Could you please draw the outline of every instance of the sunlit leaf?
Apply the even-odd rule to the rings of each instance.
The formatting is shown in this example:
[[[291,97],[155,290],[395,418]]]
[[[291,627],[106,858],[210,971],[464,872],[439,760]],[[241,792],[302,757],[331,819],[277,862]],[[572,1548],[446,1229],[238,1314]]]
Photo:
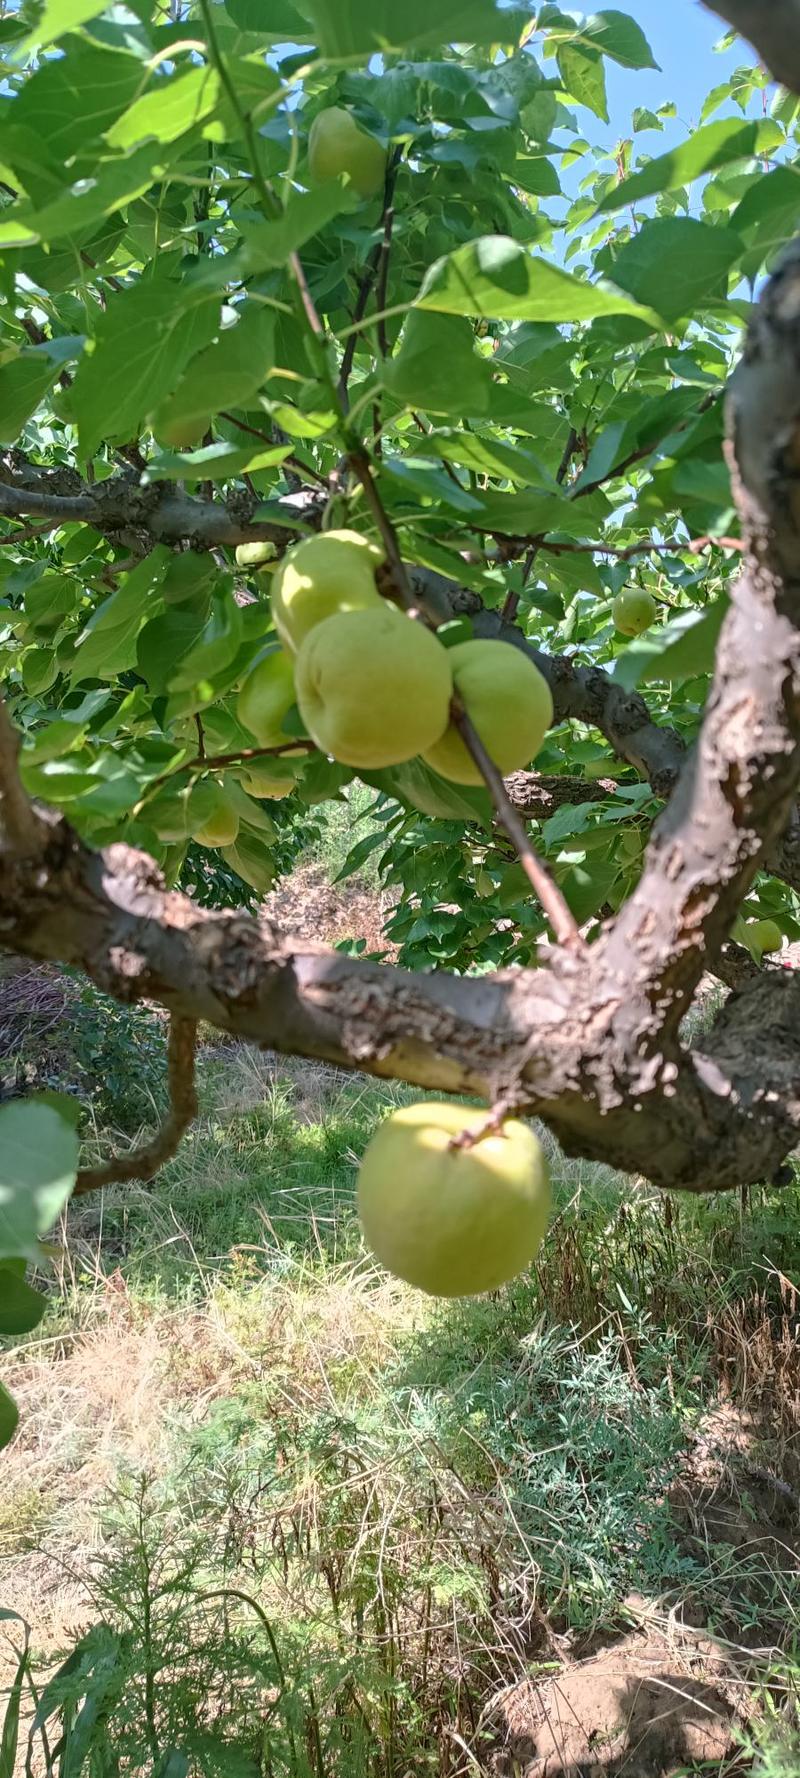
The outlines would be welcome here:
[[[63,1207],[73,1187],[77,1165],[78,1145],[76,1130],[54,1108],[32,1097],[0,1106],[0,1258],[21,1256],[33,1261],[38,1258],[38,1237],[46,1233]]]
[[[454,314],[464,314],[498,320],[583,321],[601,315],[630,314],[656,324],[653,311],[606,284],[591,284],[528,252],[506,236],[486,236],[470,242],[437,262],[428,273],[418,300],[421,307]]]
[[[623,247],[613,263],[613,279],[638,302],[656,309],[668,321],[675,321],[679,316],[690,315],[697,304],[723,299],[727,293],[728,274],[742,251],[742,240],[728,228],[713,228],[688,216],[652,219]]]

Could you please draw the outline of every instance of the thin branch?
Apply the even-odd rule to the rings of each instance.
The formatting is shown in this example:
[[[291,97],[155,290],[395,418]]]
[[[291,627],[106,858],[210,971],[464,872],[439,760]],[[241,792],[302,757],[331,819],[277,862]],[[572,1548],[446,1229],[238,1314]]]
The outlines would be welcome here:
[[[111,1184],[151,1179],[176,1153],[185,1132],[197,1115],[198,1105],[195,1084],[195,1062],[197,1024],[194,1020],[173,1016],[170,1023],[168,1046],[168,1084],[170,1100],[169,1112],[152,1139],[125,1155],[119,1155],[94,1167],[80,1169],[78,1173],[73,1197]]]
[[[342,399],[346,401],[349,379],[352,371],[355,353],[360,333],[360,324],[364,319],[370,295],[380,268],[386,234],[387,216],[393,216],[392,201],[400,150],[395,150],[387,164],[381,222],[382,230],[381,236],[371,249],[358,289],[352,315],[352,325],[347,338],[341,364],[338,387]],[[379,326],[384,327],[384,323],[380,321]]]
[[[571,499],[578,500],[586,497],[610,481],[619,479],[629,469],[653,453],[661,439],[649,439],[632,450],[627,457],[616,463],[604,474],[576,489],[571,494]],[[709,392],[691,412],[669,429],[670,436],[679,434],[685,431],[713,406],[722,399],[723,391],[715,389]]]
[[[395,212],[394,205],[394,196],[397,174],[402,156],[402,149],[397,147],[388,166],[383,215],[383,233],[379,251],[379,263],[376,299],[378,314],[377,327],[378,347],[381,358],[385,359],[389,354],[389,344],[386,326],[386,317],[389,268]]]
[[[243,107],[234,81],[228,68],[226,59],[219,47],[210,0],[198,0],[204,23],[209,54],[234,113],[240,123],[247,147],[254,182],[258,191],[261,204],[268,219],[273,221],[279,219],[282,213],[281,204],[271,190],[262,168],[258,151],[258,136],[251,116]]]
[[[555,542],[544,537],[535,541],[535,549],[554,556],[579,554],[606,555],[623,562],[640,555],[653,554],[668,555],[687,554],[698,555],[708,548],[717,547],[742,553],[744,545],[741,539],[729,537],[715,537],[708,535],[697,539],[683,540],[677,538],[661,543],[649,539],[623,547],[618,547],[605,541],[589,542]]]
[[[578,926],[560,890],[536,852],[528,835],[508,796],[501,774],[485,748],[460,698],[455,696],[451,705],[451,718],[489,790],[498,820],[511,843],[550,924],[557,943],[573,950],[585,949]]]
[[[572,948],[581,947],[583,943],[576,923],[561,893],[536,853],[528,836],[507,795],[501,774],[482,743],[460,699],[456,694],[451,703],[452,718],[489,791],[499,821],[513,846],[550,923],[558,942]],[[407,567],[403,559],[396,530],[384,506],[368,460],[364,454],[351,452],[348,461],[360,480],[381,535],[394,585],[409,616],[425,622],[431,621],[420,607]]]
[[[41,850],[43,842],[42,825],[20,778],[18,767],[20,737],[10,721],[5,701],[0,697],[0,841],[5,833],[15,855],[30,857]]]
[[[318,486],[327,490],[328,482],[326,477],[291,453],[283,459],[283,465],[294,468],[299,476]],[[238,416],[226,410],[220,410],[219,417],[243,432],[264,442],[274,448],[276,444],[275,438],[265,431],[241,420]]]
[[[369,459],[362,448],[348,453],[348,462],[360,482],[381,537],[395,590],[408,614],[415,617],[420,614],[419,602],[414,593],[407,567],[403,559],[396,529],[384,505],[374,477]]]
[[[576,429],[571,425],[555,479],[559,485],[563,485],[574,453],[580,441]],[[506,598],[502,610],[502,616],[505,621],[512,622],[516,619],[520,601],[520,594],[511,590]],[[534,540],[524,563],[522,579],[524,587],[529,580],[539,548],[539,540]]]
[[[9,547],[23,542],[27,542],[49,533],[55,528],[56,521],[49,520],[43,523],[23,527],[7,536],[0,539],[0,547]]]
[[[239,749],[214,755],[199,752],[194,758],[183,761],[150,781],[137,809],[145,808],[156,792],[166,784],[187,772],[198,773],[214,772],[264,759],[291,756],[299,751],[310,753],[318,751],[315,743],[306,737],[298,737],[276,746]]]

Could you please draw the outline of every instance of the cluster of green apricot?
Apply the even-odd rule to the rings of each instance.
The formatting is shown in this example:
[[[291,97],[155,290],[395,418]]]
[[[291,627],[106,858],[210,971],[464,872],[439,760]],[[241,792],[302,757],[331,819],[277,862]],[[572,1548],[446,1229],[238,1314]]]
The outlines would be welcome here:
[[[379,594],[374,573],[384,560],[380,548],[354,531],[334,530],[301,541],[288,551],[271,582],[272,618],[284,649],[269,653],[246,679],[239,696],[238,717],[264,748],[287,741],[281,726],[295,699],[309,735],[324,753],[355,769],[378,770],[420,756],[441,775],[463,785],[483,782],[452,718],[451,704],[457,693],[486,749],[503,774],[524,767],[534,757],[553,718],[552,699],[545,679],[528,655],[507,643],[470,639],[447,649],[425,624],[410,619]]]
[[[309,734],[324,752],[355,768],[378,769],[420,755],[442,775],[461,784],[483,781],[451,718],[451,701],[457,692],[486,748],[504,773],[525,765],[535,755],[552,720],[552,702],[546,681],[527,655],[505,642],[471,640],[446,649],[429,628],[405,615],[379,595],[374,574],[383,561],[381,549],[355,532],[341,530],[306,539],[290,549],[271,581],[271,616],[284,648],[269,653],[253,670],[240,690],[236,714],[262,747],[284,744],[283,723],[295,699]],[[534,1132],[517,1120],[485,1133],[486,1113],[443,1102],[409,1106],[387,1117],[367,1149],[359,1171],[359,1210],[367,1243],[392,1273],[435,1295],[454,1296],[494,1289],[530,1264],[540,1244],[549,1214],[550,1190],[546,1159]],[[255,551],[243,545],[239,565],[254,566]]]

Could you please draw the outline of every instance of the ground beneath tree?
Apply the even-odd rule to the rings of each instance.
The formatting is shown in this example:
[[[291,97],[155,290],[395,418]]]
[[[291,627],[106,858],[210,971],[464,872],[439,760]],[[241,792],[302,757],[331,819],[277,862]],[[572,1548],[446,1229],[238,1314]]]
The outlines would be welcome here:
[[[297,868],[266,897],[262,907],[265,916],[276,921],[288,932],[334,946],[344,941],[365,940],[366,952],[379,954],[390,961],[397,955],[397,948],[383,937],[383,923],[391,905],[391,898],[352,879],[339,883],[329,883],[323,865],[310,864]]]
[[[741,1693],[725,1652],[708,1639],[698,1638],[692,1646],[679,1631],[669,1635],[645,1625],[585,1661],[567,1667],[542,1685],[529,1681],[516,1688],[502,1704],[507,1745],[495,1755],[489,1770],[499,1778],[624,1778],[675,1778],[689,1767],[722,1762],[734,1751],[734,1733]]]
[[[548,1677],[527,1679],[497,1697],[491,1714],[498,1741],[488,1767],[494,1778],[684,1778],[687,1770],[719,1768],[742,1752],[742,1734],[753,1711],[753,1681],[771,1631],[777,1648],[788,1631],[785,1619],[764,1617],[766,1575],[788,1579],[800,1573],[800,1499],[793,1485],[757,1462],[758,1423],[728,1403],[708,1414],[669,1493],[681,1552],[696,1563],[730,1564],[737,1576],[729,1620],[715,1638],[705,1626],[701,1590],[657,1603],[633,1594],[624,1602],[620,1632],[578,1649]],[[799,1451],[783,1450],[790,1473]]]

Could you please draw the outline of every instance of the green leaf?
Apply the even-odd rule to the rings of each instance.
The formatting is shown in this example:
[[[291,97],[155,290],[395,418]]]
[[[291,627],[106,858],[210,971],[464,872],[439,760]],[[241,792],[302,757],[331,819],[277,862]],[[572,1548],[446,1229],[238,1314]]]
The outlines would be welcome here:
[[[335,883],[345,880],[360,870],[377,848],[387,846],[387,834],[382,830],[376,833],[366,835],[350,849],[339,871],[332,879]]]
[[[657,326],[656,314],[609,285],[588,283],[531,254],[508,237],[490,235],[468,243],[438,261],[428,272],[417,306],[446,313],[470,315],[497,320],[527,320],[565,322],[589,320],[596,316],[620,314],[636,316]]]
[[[28,77],[13,105],[13,121],[34,131],[53,154],[67,160],[109,129],[120,115],[136,99],[142,83],[142,65],[136,56],[78,41],[71,45],[68,54],[43,61],[35,73]]]
[[[193,293],[188,282],[157,280],[139,283],[112,294],[99,321],[93,351],[82,358],[71,393],[79,430],[81,454],[90,458],[105,437],[127,440],[138,435],[144,418],[172,391],[192,356],[211,340],[219,325],[218,302],[202,293]]]
[[[170,143],[189,129],[204,121],[216,108],[221,93],[219,77],[214,67],[204,66],[183,70],[167,79],[161,74],[155,81],[151,89],[140,96],[106,132],[106,139],[112,148],[128,151],[148,139],[154,138],[163,143]],[[281,85],[275,75],[276,90]]]
[[[6,211],[0,229],[0,241],[10,245],[35,241],[49,242],[85,230],[144,192],[165,169],[165,155],[160,143],[148,143],[130,155],[98,164],[96,175],[90,180],[79,180],[51,202],[39,209],[17,205]]]
[[[80,598],[81,589],[76,580],[68,575],[46,573],[26,591],[24,608],[27,620],[34,629],[50,632],[58,628],[62,618],[75,610]]]
[[[282,217],[274,222],[244,225],[242,230],[243,244],[236,257],[241,261],[242,274],[246,275],[270,267],[285,266],[291,253],[301,248],[336,217],[354,211],[362,201],[352,187],[341,178],[326,181],[316,189],[308,192],[290,192]]]
[[[583,925],[594,916],[607,901],[613,884],[618,877],[619,869],[616,860],[597,860],[592,863],[591,869],[578,863],[559,875],[559,885],[570,909],[579,925]]]
[[[0,445],[11,446],[17,444],[23,427],[43,396],[51,387],[59,373],[60,365],[40,348],[21,351],[17,357],[0,365]]]
[[[635,69],[645,68],[658,69],[646,36],[634,19],[627,14],[616,10],[604,10],[583,21],[578,30],[582,41],[589,41],[596,49],[624,66]]]
[[[68,1094],[60,1092],[54,1089],[46,1088],[38,1091],[36,1096],[38,1102],[49,1105],[76,1130],[79,1128],[82,1112],[80,1101]]]
[[[169,564],[169,551],[157,549],[120,580],[119,586],[96,610],[79,637],[71,676],[75,680],[97,677],[112,678],[136,662],[136,638],[153,611],[154,598]]]
[[[298,787],[300,801],[308,805],[335,800],[345,785],[352,781],[354,774],[352,769],[319,754],[311,756],[309,763],[304,769]]]
[[[206,680],[210,680],[227,666],[235,658],[242,640],[242,613],[233,595],[231,578],[222,577],[213,593],[210,613],[196,642],[183,657],[177,669],[170,677],[169,690],[173,692],[189,689]]]
[[[236,841],[233,845],[221,849],[221,855],[240,877],[261,895],[267,894],[273,885],[276,872],[275,863],[263,838],[245,828],[240,828]]]
[[[557,54],[557,61],[563,85],[567,93],[605,122],[609,122],[604,66],[599,54],[572,44],[560,45]]]
[[[473,330],[467,318],[427,312],[419,309],[412,311],[405,324],[397,354],[384,368],[384,381],[391,394],[406,406],[429,412],[472,416],[487,412],[491,382],[491,365],[476,352]]]
[[[649,161],[645,167],[633,174],[605,195],[598,207],[598,212],[612,212],[660,192],[681,188],[701,176],[737,160],[750,157],[758,152],[759,122],[748,123],[736,118],[726,118],[698,130],[684,143],[667,153]]]
[[[742,272],[745,277],[754,278],[764,261],[777,249],[793,237],[797,229],[798,209],[800,205],[800,175],[793,167],[777,166],[769,174],[759,173],[730,217],[730,227],[745,241],[747,250],[742,261]]]
[[[240,448],[221,440],[190,452],[157,451],[149,458],[147,472],[142,478],[144,485],[164,479],[196,481],[204,480],[221,481],[241,474],[279,465],[291,452],[291,446],[260,446],[254,441],[250,447]]]
[[[18,1769],[16,1760],[19,1737],[19,1723],[23,1684],[28,1674],[29,1636],[29,1626],[16,1613],[5,1611],[0,1614],[4,1620],[13,1620],[22,1624],[24,1629],[24,1639],[22,1651],[19,1656],[14,1677],[7,1698],[2,1733],[0,1737],[0,1778],[13,1778]],[[16,1424],[16,1408],[0,1384],[0,1447],[7,1444]],[[11,1417],[8,1413],[5,1404],[10,1404],[14,1422],[8,1430]]]
[[[46,1233],[66,1202],[74,1186],[78,1156],[78,1141],[75,1129],[49,1105],[33,1096],[25,1100],[14,1101],[0,1108],[0,1258],[22,1256],[34,1262],[38,1257],[38,1237]]]
[[[481,789],[457,785],[441,777],[419,757],[404,764],[374,773],[359,773],[365,780],[406,805],[433,817],[446,820],[477,822],[489,829],[492,818],[491,801],[487,792]]]
[[[23,1335],[33,1330],[42,1319],[46,1306],[45,1297],[12,1272],[0,1262],[0,1337],[10,1337]]]
[[[322,56],[328,58],[360,57],[387,50],[404,50],[411,46],[445,46],[455,42],[506,43],[515,42],[528,18],[528,10],[513,11],[498,8],[494,0],[405,0],[401,6],[394,0],[304,0],[302,9],[313,23],[315,40]]]
[[[35,47],[43,48],[67,33],[96,16],[105,9],[108,0],[44,0],[37,23],[19,47],[18,53],[25,56]]]
[[[268,378],[275,365],[275,326],[273,314],[254,302],[238,310],[236,322],[221,330],[217,339],[194,356],[170,397],[165,410],[172,426],[210,418],[222,409],[245,407]]]
[[[743,250],[742,240],[727,227],[713,228],[692,218],[673,217],[650,219],[622,249],[613,263],[613,280],[639,302],[651,306],[669,323],[688,315],[702,302],[725,299],[729,272]]]
[[[59,663],[52,648],[36,648],[26,651],[21,663],[22,678],[26,691],[33,695],[40,695],[51,687],[59,673]]]
[[[534,489],[514,493],[507,493],[491,490],[481,497],[481,526],[489,531],[497,530],[511,536],[543,534],[567,524],[572,516],[570,503],[558,493],[541,493]],[[582,531],[587,523],[586,516],[576,512],[575,518]]]
[[[13,1778],[16,1771],[16,1751],[18,1726],[18,1702],[9,1718],[11,1706],[9,1701],[0,1746],[0,1778]],[[9,1444],[17,1428],[19,1417],[16,1404],[1,1382],[0,1385],[0,1450]]]

